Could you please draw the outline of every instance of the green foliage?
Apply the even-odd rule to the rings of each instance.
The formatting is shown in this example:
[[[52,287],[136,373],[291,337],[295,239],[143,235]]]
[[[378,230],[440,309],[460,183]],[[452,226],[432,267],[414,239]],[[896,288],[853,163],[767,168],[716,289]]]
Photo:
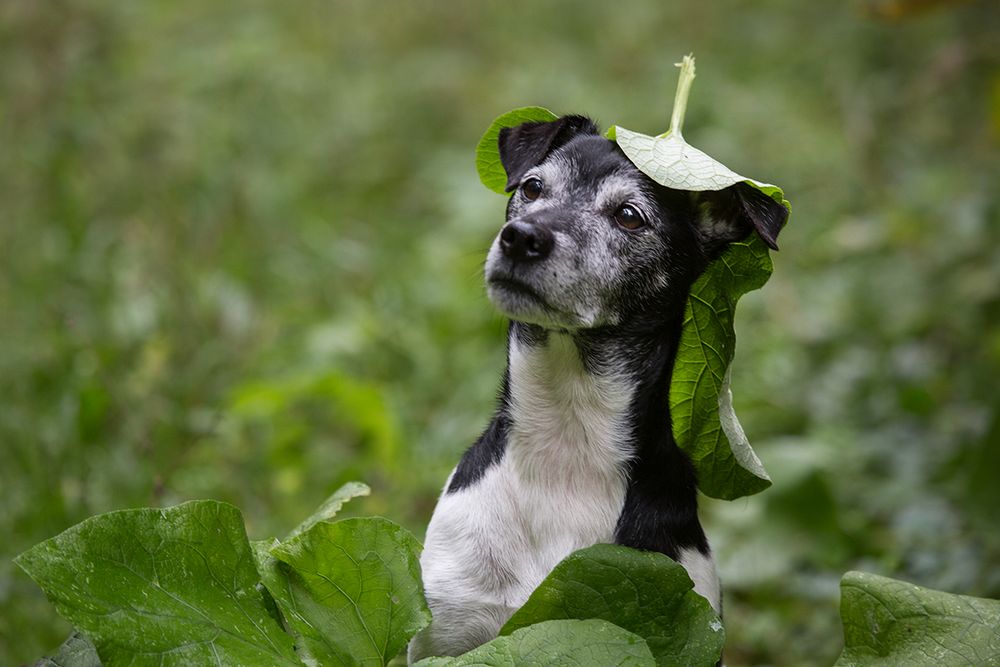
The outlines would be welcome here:
[[[503,200],[480,185],[469,148],[496,113],[528,102],[649,131],[662,129],[673,78],[672,53],[694,51],[710,76],[699,77],[683,130],[687,140],[741,174],[767,175],[796,196],[795,222],[784,231],[769,285],[739,300],[739,352],[731,367],[737,413],[775,483],[768,491],[731,504],[703,498],[700,511],[724,580],[728,665],[831,665],[843,647],[836,626],[840,573],[857,568],[980,597],[1000,598],[999,468],[1000,246],[1000,49],[1000,14],[991,2],[966,2],[881,22],[866,9],[888,3],[700,2],[557,0],[524,8],[510,3],[214,2],[126,3],[6,1],[0,4],[0,492],[0,664],[23,664],[54,650],[72,630],[11,558],[89,516],[122,507],[167,506],[195,498],[218,498],[242,508],[250,536],[281,536],[344,482],[365,478],[375,491],[342,512],[386,515],[421,536],[445,477],[491,413],[504,361],[504,325],[483,296],[481,261],[503,218]],[[269,388],[281,399],[266,405],[242,400]]]
[[[904,582],[862,572],[848,572],[841,581],[841,616],[844,628],[845,650],[837,662],[836,667],[868,667],[898,665],[924,665],[940,667],[993,666],[1000,665],[1000,601],[963,596],[927,589]]]
[[[431,621],[422,590],[416,538],[382,517],[333,520],[344,503],[369,489],[355,482],[339,489],[284,541],[248,541],[238,509],[216,501],[193,501],[168,509],[123,510],[93,517],[20,555],[16,561],[37,581],[61,614],[85,633],[72,635],[54,656],[38,661],[41,667],[98,667],[102,664],[233,664],[247,667],[281,665],[388,665],[404,648],[408,641]],[[427,658],[418,664],[424,667],[539,664],[564,665],[708,666],[718,662],[725,633],[709,602],[695,592],[684,567],[664,555],[601,543],[574,553],[558,564],[493,640],[457,658]],[[1000,665],[1000,601],[952,595],[869,574],[850,572],[842,581],[845,649],[837,665],[845,667],[898,664]]]
[[[404,648],[407,641],[431,620],[421,587],[417,540],[405,530],[383,518],[333,519],[346,501],[369,492],[366,485],[352,482],[339,489],[285,540],[248,542],[238,510],[217,501],[195,501],[164,510],[126,510],[93,517],[21,555],[17,562],[36,580],[64,616],[88,635],[71,637],[48,664],[82,667],[104,664],[237,664],[246,666],[288,664],[385,666]],[[694,594],[684,569],[668,557],[600,544],[570,556],[551,574],[497,639],[457,659],[432,660],[427,664],[570,664],[595,665],[712,664],[718,656],[722,640],[720,623],[703,598]],[[613,623],[643,633],[640,637]]]
[[[366,485],[353,482],[339,489],[283,542],[248,542],[239,511],[218,501],[194,501],[164,510],[124,510],[93,517],[20,555],[16,562],[37,581],[62,615],[86,634],[105,664],[220,664],[259,665],[300,664],[299,658],[311,664],[383,665],[398,654],[410,637],[431,620],[423,598],[417,556],[421,546],[409,532],[382,518],[332,520],[345,501],[368,492]],[[78,667],[96,662],[88,640],[73,637],[50,661]]]
[[[638,551],[619,546],[601,544],[575,552],[558,564],[501,630],[501,636],[549,619],[603,619],[644,638],[658,665],[683,667],[715,664],[721,655],[725,635],[722,624],[705,598],[693,591],[693,585],[685,569],[676,562],[662,554]]]
[[[429,658],[416,663],[420,667],[515,667],[522,665],[584,666],[651,667],[656,664],[646,643],[639,637],[611,623],[599,620],[549,620],[520,629],[507,636],[500,637],[457,658]]]

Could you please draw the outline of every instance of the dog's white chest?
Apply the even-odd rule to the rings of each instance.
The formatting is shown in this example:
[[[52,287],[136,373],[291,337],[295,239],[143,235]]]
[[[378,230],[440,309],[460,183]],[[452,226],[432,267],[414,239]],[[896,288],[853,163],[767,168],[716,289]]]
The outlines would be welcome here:
[[[630,453],[630,435],[626,429],[626,416],[631,398],[631,385],[612,375],[594,375],[584,370],[575,346],[568,336],[551,335],[544,347],[522,349],[513,341],[510,362],[511,383],[514,388],[511,398],[511,428],[505,461],[509,478],[517,490],[516,511],[521,518],[544,578],[553,565],[574,550],[599,542],[610,542],[625,498],[626,484],[624,468]]]
[[[422,561],[425,590],[435,618],[451,617],[448,626],[467,626],[461,637],[489,639],[559,561],[577,549],[612,540],[625,497],[627,484],[624,468],[630,455],[631,436],[626,427],[632,388],[620,377],[589,374],[582,366],[573,342],[553,333],[544,347],[521,348],[512,340],[510,354],[511,391],[510,404],[511,426],[503,458],[486,470],[481,479],[460,490],[442,495],[429,526]]]

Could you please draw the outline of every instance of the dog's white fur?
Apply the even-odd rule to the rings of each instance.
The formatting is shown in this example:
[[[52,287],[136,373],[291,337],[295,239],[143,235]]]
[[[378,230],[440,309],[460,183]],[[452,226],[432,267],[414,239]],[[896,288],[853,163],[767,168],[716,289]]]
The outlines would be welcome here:
[[[574,551],[597,543],[611,543],[628,488],[624,470],[632,450],[626,419],[633,391],[629,378],[609,373],[593,374],[584,368],[574,341],[566,334],[550,332],[544,344],[524,346],[512,335],[509,348],[511,428],[504,457],[488,469],[482,478],[457,492],[442,494],[428,528],[421,562],[427,598],[435,621],[414,639],[410,647],[410,659],[433,655],[457,655],[494,638],[502,625],[561,560]],[[679,558],[695,582],[695,589],[719,609],[719,585],[712,558],[686,549]]]
[[[721,586],[714,559],[710,554],[703,554],[696,549],[684,548],[678,553],[678,561],[686,570],[694,585],[694,591],[708,600],[716,613],[721,615]]]

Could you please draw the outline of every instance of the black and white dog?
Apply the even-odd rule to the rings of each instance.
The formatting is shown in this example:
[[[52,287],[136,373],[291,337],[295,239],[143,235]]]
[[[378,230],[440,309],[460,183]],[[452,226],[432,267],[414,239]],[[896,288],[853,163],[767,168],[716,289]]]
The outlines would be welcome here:
[[[426,596],[433,615],[433,623],[410,642],[410,661],[433,655],[458,655],[494,638],[503,624],[558,562],[575,550],[598,543],[615,543],[663,553],[680,562],[717,612],[721,609],[720,585],[709,546],[697,515],[697,482],[692,464],[673,441],[667,395],[686,301],[692,283],[727,244],[756,231],[772,248],[788,214],[783,206],[743,183],[721,191],[695,193],[665,189],[640,172],[613,142],[598,135],[596,125],[582,116],[567,116],[551,122],[527,123],[500,131],[499,150],[511,195],[505,222],[488,253],[485,272],[489,298],[510,320],[506,367],[498,407],[490,424],[451,474],[428,527],[421,563]]]

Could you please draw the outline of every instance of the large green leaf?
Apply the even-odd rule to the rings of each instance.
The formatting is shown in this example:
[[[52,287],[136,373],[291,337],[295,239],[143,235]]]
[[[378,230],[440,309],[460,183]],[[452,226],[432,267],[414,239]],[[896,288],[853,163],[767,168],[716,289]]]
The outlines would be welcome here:
[[[603,620],[551,620],[520,629],[507,636],[500,637],[456,658],[427,658],[417,663],[416,667],[518,667],[524,665],[627,667],[651,667],[656,664],[646,643],[638,636]]]
[[[767,248],[759,237],[753,235],[747,241],[731,244],[719,259],[713,262],[693,285],[688,299],[671,383],[670,406],[675,441],[690,457],[697,471],[699,487],[706,495],[729,500],[759,492],[771,485],[770,479],[750,445],[733,409],[730,381],[735,345],[734,317],[737,301],[745,293],[761,287],[771,274],[772,265]]]
[[[234,507],[217,501],[195,501],[167,509],[122,510],[90,518],[17,557],[16,562],[41,586],[60,614],[85,633],[106,665],[185,665],[190,664],[299,665],[290,638],[266,610],[240,512]]]
[[[317,606],[311,596],[303,592],[302,586],[292,586],[291,579],[293,574],[291,568],[271,555],[271,551],[281,543],[277,540],[259,540],[251,543],[258,570],[271,603],[276,607],[275,611],[288,631],[295,636],[295,649],[300,659],[308,666],[335,664],[342,664],[341,651],[337,638],[337,628],[328,625],[329,617],[322,608]]]
[[[304,659],[322,664],[367,665],[384,665],[401,651],[410,637],[430,622],[430,613],[423,598],[418,557],[420,545],[408,531],[383,518],[360,518],[329,523],[321,521],[302,533],[271,548],[270,553],[279,563],[259,557],[263,581],[276,601],[289,627],[299,638]]]
[[[698,149],[687,143],[680,132],[670,131],[656,137],[637,133],[617,125],[612,134],[627,157],[635,164],[638,169],[663,186],[679,190],[694,191],[721,190],[741,182],[750,184],[782,204],[784,200],[779,187],[739,175]]]
[[[880,666],[983,667],[1000,665],[1000,601],[957,595],[924,588],[904,582],[861,572],[847,572],[841,582],[841,615],[844,628],[845,649],[837,662],[837,667],[861,667]]]
[[[609,137],[614,139],[638,169],[663,186],[679,190],[694,191],[721,190],[741,182],[750,184],[787,207],[780,188],[739,175],[718,161],[687,143],[682,134],[689,93],[695,77],[695,59],[689,54],[678,65],[680,72],[669,130],[656,137],[647,136],[616,125],[609,132]]]
[[[298,592],[291,587],[289,580],[290,568],[272,556],[270,551],[280,544],[277,539],[251,541],[254,559],[264,587],[265,602],[272,616],[284,623],[297,639],[296,650],[302,660],[310,665],[321,664],[312,648],[325,645],[332,632],[330,628],[318,627],[312,623],[319,615],[309,613],[301,608],[302,604],[309,604],[308,599],[300,603],[297,596]],[[348,482],[332,493],[314,513],[290,532],[286,540],[305,532],[321,521],[328,522],[333,520],[345,503],[356,497],[369,495],[371,489],[361,482]],[[318,655],[328,661],[335,658],[321,650]],[[282,601],[284,615],[279,608],[276,598]]]
[[[665,555],[614,545],[600,544],[573,553],[558,564],[502,629],[501,636],[549,619],[604,619],[644,638],[658,664],[682,666],[714,665],[722,652],[725,636],[721,622],[706,599],[694,591],[692,582],[683,567]]]

